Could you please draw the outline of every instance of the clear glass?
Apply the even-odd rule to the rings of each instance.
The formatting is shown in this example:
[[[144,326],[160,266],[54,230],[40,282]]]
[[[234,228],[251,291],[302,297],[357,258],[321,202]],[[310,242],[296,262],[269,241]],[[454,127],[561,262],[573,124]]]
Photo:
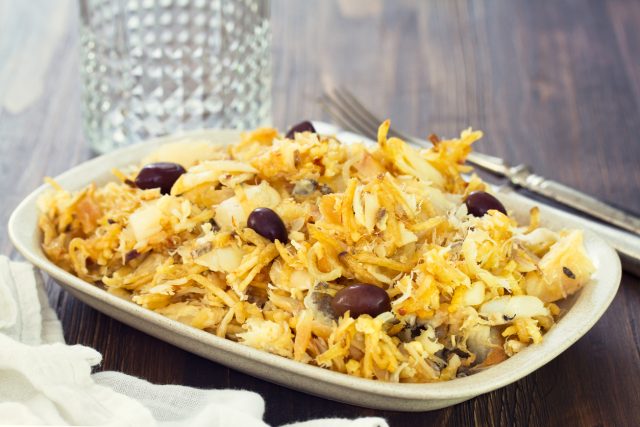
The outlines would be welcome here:
[[[80,0],[84,120],[85,134],[93,150],[102,153],[151,137],[187,130],[205,128],[228,128],[249,129],[271,123],[271,63],[269,10],[269,0]]]

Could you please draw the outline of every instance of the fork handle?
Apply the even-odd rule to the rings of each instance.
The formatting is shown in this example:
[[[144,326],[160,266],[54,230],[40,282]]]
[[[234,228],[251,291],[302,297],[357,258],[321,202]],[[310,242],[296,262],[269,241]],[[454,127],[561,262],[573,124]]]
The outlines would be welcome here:
[[[510,177],[511,182],[516,185],[551,199],[606,222],[633,233],[640,236],[640,219],[631,214],[615,208],[600,201],[582,192],[552,180],[547,179],[536,174],[528,173],[527,168],[523,166],[512,167],[513,173]]]

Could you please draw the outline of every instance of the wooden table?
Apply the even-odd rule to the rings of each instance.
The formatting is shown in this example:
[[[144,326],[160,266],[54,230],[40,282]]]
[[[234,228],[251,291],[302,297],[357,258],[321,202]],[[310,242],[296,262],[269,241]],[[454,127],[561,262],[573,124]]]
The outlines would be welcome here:
[[[274,123],[282,128],[303,118],[327,118],[314,101],[325,84],[340,83],[350,88],[379,113],[389,115],[398,127],[417,134],[453,135],[469,125],[484,130],[487,137],[476,147],[481,151],[532,164],[538,172],[631,210],[640,211],[640,2],[631,0],[555,1],[403,1],[357,0],[273,1],[274,60]],[[640,279],[624,274],[619,293],[607,313],[585,337],[548,365],[510,386],[447,409],[419,414],[375,411],[325,400],[262,381],[193,355],[108,318],[74,299],[51,281],[47,284],[50,300],[62,320],[67,342],[93,346],[105,356],[100,369],[121,371],[159,383],[171,383],[202,387],[232,387],[257,391],[267,398],[266,422],[276,424],[309,418],[333,416],[350,417],[380,415],[396,426],[456,424],[463,425],[640,425]],[[6,236],[6,224],[13,207],[47,175],[55,175],[91,156],[81,132],[75,1],[65,12],[51,15],[66,21],[46,71],[42,97],[16,115],[0,107],[0,253],[19,258]],[[33,32],[3,34],[7,27],[0,25],[0,77],[6,69],[11,48],[22,47]],[[0,22],[8,19],[26,29],[38,23],[29,14],[8,14],[20,0],[0,2]],[[0,103],[7,96],[8,88],[0,86]]]

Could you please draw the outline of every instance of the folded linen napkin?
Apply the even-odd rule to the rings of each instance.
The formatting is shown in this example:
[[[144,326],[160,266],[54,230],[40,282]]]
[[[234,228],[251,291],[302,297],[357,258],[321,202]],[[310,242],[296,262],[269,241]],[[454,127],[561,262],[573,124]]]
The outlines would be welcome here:
[[[116,372],[101,372],[91,376],[91,368],[101,362],[101,355],[92,348],[79,345],[68,346],[64,342],[61,325],[47,300],[40,274],[29,264],[10,261],[7,257],[0,256],[0,424],[37,425],[79,425],[148,426],[231,426],[262,427],[268,426],[262,419],[265,407],[263,398],[254,392],[239,390],[204,390],[175,385],[154,385],[144,380]],[[287,427],[388,427],[382,418],[361,418],[356,420],[338,419],[323,419],[291,424]]]

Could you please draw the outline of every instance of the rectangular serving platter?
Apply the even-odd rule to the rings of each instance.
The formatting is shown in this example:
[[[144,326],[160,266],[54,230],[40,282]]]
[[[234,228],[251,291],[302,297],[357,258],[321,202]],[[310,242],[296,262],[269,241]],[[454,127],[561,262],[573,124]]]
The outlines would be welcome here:
[[[61,269],[47,259],[40,247],[41,235],[37,226],[38,215],[37,198],[50,187],[44,184],[26,197],[11,215],[9,222],[9,235],[16,248],[29,261],[55,279],[65,290],[92,307],[122,322],[162,340],[226,366],[278,384],[329,399],[372,408],[401,411],[427,411],[450,406],[513,383],[546,364],[573,344],[587,332],[603,314],[616,294],[621,276],[620,262],[616,252],[594,233],[585,231],[585,246],[597,269],[591,281],[575,295],[560,304],[566,311],[556,325],[545,335],[541,344],[531,346],[505,361],[474,375],[440,383],[410,384],[389,383],[353,377],[264,352],[214,335],[175,321],[108,293]],[[218,144],[230,144],[238,141],[241,133],[231,130],[203,130],[153,140],[121,149],[85,162],[54,178],[63,188],[75,191],[93,182],[99,185],[115,179],[110,170],[135,164],[165,143],[183,142],[187,150],[190,143],[206,141]],[[512,191],[497,189],[497,195],[508,209],[521,221],[527,223],[530,208],[537,205],[532,201]],[[556,229],[576,227],[570,215],[545,206],[539,206],[543,225]],[[346,134],[337,136],[342,140],[365,140],[357,135]]]

